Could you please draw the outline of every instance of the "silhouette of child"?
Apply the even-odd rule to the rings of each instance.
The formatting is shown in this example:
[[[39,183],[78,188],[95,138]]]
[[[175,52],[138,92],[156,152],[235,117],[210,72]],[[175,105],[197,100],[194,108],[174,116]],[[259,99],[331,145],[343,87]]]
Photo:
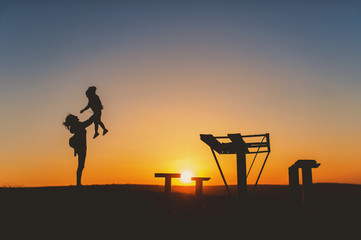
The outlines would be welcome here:
[[[95,133],[93,137],[94,138],[95,138],[99,135],[98,130],[98,125],[100,125],[102,127],[103,131],[103,135],[105,135],[108,131],[105,127],[101,120],[101,116],[103,107],[99,97],[95,92],[96,92],[96,88],[95,86],[91,86],[87,89],[86,94],[86,95],[88,99],[88,103],[86,107],[79,112],[82,113],[88,109],[89,109],[90,107],[93,112],[93,118],[95,129]]]

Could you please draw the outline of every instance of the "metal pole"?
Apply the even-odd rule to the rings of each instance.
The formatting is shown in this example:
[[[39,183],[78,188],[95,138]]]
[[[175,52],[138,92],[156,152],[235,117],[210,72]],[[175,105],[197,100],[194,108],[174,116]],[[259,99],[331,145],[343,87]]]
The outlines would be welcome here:
[[[247,187],[246,160],[246,153],[242,152],[238,152],[240,153],[237,153],[237,186],[239,199],[242,201],[247,199]]]
[[[261,147],[261,143],[264,141],[265,137],[264,136],[261,142],[260,141],[260,146],[258,148],[253,160],[251,165],[247,174],[247,178],[252,168],[258,153],[259,153],[260,147]]]
[[[302,173],[303,191],[303,204],[305,208],[308,208],[312,206],[313,198],[313,193],[312,189],[313,185],[312,178],[312,168],[310,167],[303,167],[302,169]]]
[[[289,184],[291,196],[292,201],[294,205],[297,209],[301,209],[302,207],[302,194],[299,182],[299,170],[296,166],[292,165],[293,166],[289,167]]]
[[[203,180],[201,179],[197,179],[196,182],[196,197],[199,202],[202,199],[203,191],[202,192],[203,184]]]
[[[268,158],[270,152],[268,152],[268,153],[263,164],[257,179],[255,184],[254,189],[255,189],[257,185],[262,172]]]
[[[221,175],[226,188],[229,195],[229,196],[233,196],[232,195],[229,188],[225,178],[222,171],[218,161],[215,153],[213,149],[211,148],[212,153],[215,159],[216,163]]]
[[[171,191],[171,177],[167,176],[165,178],[165,191],[166,193],[170,193]]]

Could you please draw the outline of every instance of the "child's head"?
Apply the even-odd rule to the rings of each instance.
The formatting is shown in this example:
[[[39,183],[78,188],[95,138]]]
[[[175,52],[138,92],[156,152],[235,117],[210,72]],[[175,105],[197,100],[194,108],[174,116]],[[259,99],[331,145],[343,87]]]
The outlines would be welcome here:
[[[75,124],[79,122],[79,120],[77,116],[70,114],[66,117],[65,122],[63,122],[63,125],[68,129]]]
[[[91,96],[95,95],[96,89],[96,87],[95,86],[90,86],[87,90],[86,92],[86,96]]]

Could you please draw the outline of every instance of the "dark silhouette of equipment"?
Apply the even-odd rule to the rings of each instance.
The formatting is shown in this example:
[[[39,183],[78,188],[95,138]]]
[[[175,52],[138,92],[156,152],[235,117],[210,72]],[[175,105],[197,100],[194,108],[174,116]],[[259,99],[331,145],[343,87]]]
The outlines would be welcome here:
[[[270,144],[269,133],[264,134],[248,135],[243,135],[243,136],[239,133],[235,134],[229,134],[226,136],[222,136],[216,137],[210,134],[201,134],[200,136],[201,140],[207,144],[211,149],[213,155],[229,195],[231,196],[231,193],[214,151],[220,154],[236,154],[237,160],[237,189],[240,200],[245,200],[247,197],[247,178],[251,170],[256,159],[258,153],[267,153],[253,189],[253,191],[256,187],[267,160],[270,153]],[[248,171],[247,172],[246,165],[246,154],[255,154],[252,162]],[[244,138],[247,139],[254,140],[251,142],[245,142]],[[226,141],[221,143],[218,139],[222,139]],[[260,141],[253,141],[256,139],[260,139],[261,138],[263,139]],[[254,149],[258,149],[255,152]]]
[[[312,172],[312,168],[317,168],[321,165],[314,160],[297,160],[289,169],[289,185],[292,199],[298,208],[308,208],[312,206],[313,200],[313,191]],[[302,169],[302,189],[299,182],[299,181],[299,169]]]
[[[171,179],[174,178],[180,178],[181,176],[181,174],[179,173],[155,173],[155,177],[157,178],[158,177],[164,177],[165,179],[165,193],[170,193],[171,191]]]
[[[202,201],[203,195],[203,181],[208,181],[211,179],[208,177],[191,177],[191,180],[196,182],[196,200],[198,203]]]

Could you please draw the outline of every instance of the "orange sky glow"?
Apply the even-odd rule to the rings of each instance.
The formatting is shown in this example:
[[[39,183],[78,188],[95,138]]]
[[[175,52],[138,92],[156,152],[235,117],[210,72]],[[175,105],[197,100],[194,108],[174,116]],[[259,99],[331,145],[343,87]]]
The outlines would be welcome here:
[[[259,184],[288,184],[288,167],[299,159],[314,159],[321,163],[320,167],[314,171],[314,182],[339,182],[360,183],[358,166],[361,153],[357,149],[358,140],[352,141],[353,126],[344,126],[344,131],[335,128],[330,124],[327,111],[323,116],[317,115],[310,117],[312,109],[300,114],[285,102],[277,100],[278,95],[273,88],[259,88],[260,92],[237,91],[230,86],[235,78],[244,81],[251,88],[256,88],[244,73],[225,71],[211,71],[205,67],[198,69],[198,76],[183,74],[176,68],[161,73],[154,69],[149,69],[138,65],[145,73],[130,72],[128,76],[124,74],[98,72],[97,76],[93,70],[80,76],[78,71],[59,76],[59,79],[77,77],[83,79],[82,87],[77,86],[53,86],[54,93],[51,99],[47,95],[38,101],[48,101],[51,105],[44,105],[33,114],[26,114],[20,119],[13,120],[19,125],[17,130],[10,128],[6,130],[7,140],[3,143],[2,159],[8,160],[1,165],[2,185],[17,186],[69,185],[74,183],[77,159],[73,157],[72,150],[68,145],[68,139],[71,135],[61,124],[67,113],[77,113],[86,103],[84,92],[88,83],[96,85],[104,106],[103,119],[110,131],[107,135],[92,139],[94,131],[93,126],[88,127],[88,152],[83,180],[84,184],[163,184],[162,180],[154,178],[154,172],[177,172],[190,171],[196,176],[212,177],[207,185],[218,185],[223,183],[209,147],[200,140],[200,134],[212,134],[220,136],[230,133],[255,134],[270,132],[271,152]],[[140,87],[135,85],[125,86],[118,85],[114,79],[123,78],[133,78],[134,83],[139,79],[146,78],[161,82],[172,77],[177,79],[172,84],[148,91],[151,86]],[[217,155],[229,185],[236,184],[236,155]],[[265,155],[260,154],[255,166],[248,179],[249,184],[254,183]],[[192,86],[193,79],[200,78],[216,83],[226,75],[228,79],[215,88],[206,83]],[[267,93],[275,98],[277,109],[270,111],[268,104],[262,104],[266,100],[261,96]],[[98,79],[113,79],[114,83],[107,85]],[[248,168],[254,156],[250,154],[247,158]],[[79,116],[83,120],[90,116],[89,112]],[[217,97],[226,91],[229,98]],[[184,185],[183,181],[175,180],[174,184]],[[256,106],[248,102],[259,102]],[[262,72],[258,78],[264,77]],[[338,115],[337,119],[344,118]],[[39,90],[35,89],[34,94]]]

